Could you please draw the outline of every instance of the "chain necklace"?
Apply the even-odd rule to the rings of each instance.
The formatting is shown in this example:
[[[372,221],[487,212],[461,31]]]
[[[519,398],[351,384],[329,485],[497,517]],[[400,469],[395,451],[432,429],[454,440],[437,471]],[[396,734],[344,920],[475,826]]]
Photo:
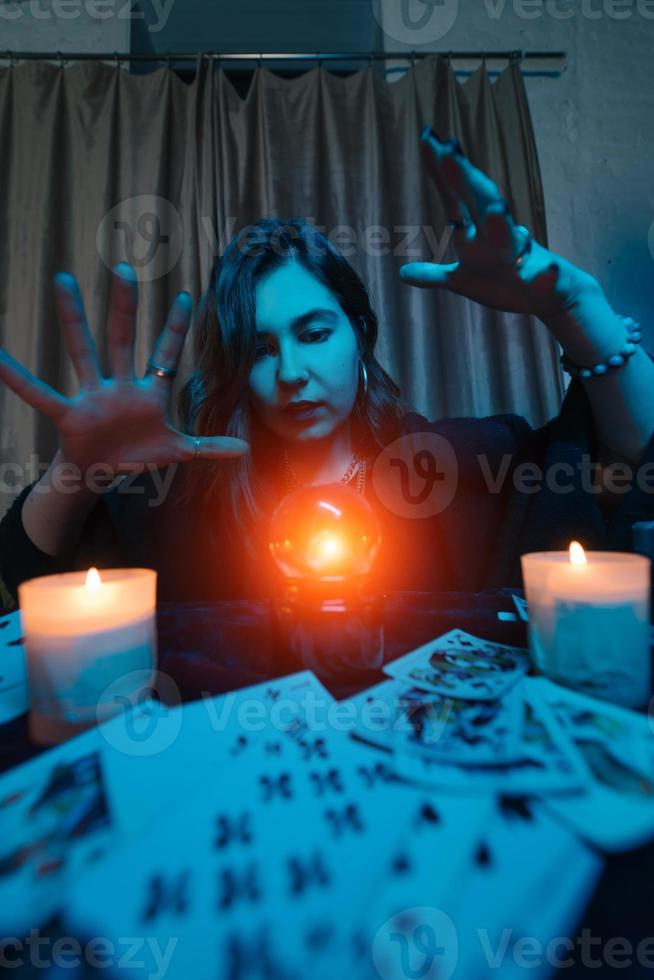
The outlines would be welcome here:
[[[357,493],[363,493],[364,489],[368,462],[366,456],[361,456],[355,453],[350,464],[343,477],[341,477],[339,482],[346,484],[351,480],[356,470],[356,478],[355,489]],[[288,490],[296,489],[302,486],[291,464],[285,449],[283,449],[282,454],[285,470],[285,476]]]

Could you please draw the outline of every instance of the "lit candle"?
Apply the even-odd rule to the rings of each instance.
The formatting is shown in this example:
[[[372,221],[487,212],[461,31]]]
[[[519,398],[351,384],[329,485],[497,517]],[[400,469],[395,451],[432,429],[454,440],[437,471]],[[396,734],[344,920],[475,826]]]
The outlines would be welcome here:
[[[640,555],[614,552],[586,552],[578,542],[572,542],[568,551],[531,553],[522,556],[522,569],[529,609],[529,642],[535,666],[552,680],[604,699],[635,708],[644,706],[649,699],[651,680],[649,619],[650,560]]]
[[[130,697],[151,683],[156,665],[156,572],[149,569],[110,569],[100,572],[93,568],[86,572],[75,572],[31,579],[18,587],[22,626],[25,639],[30,692],[30,737],[42,745],[58,742],[120,711],[125,696]]]

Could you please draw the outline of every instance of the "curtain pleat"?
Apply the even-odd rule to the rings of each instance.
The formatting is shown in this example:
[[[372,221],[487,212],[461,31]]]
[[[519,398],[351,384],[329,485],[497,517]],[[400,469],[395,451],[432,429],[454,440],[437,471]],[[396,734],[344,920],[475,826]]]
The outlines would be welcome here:
[[[0,70],[0,138],[3,149],[3,199],[0,214],[0,344],[51,386],[72,395],[77,385],[55,317],[51,278],[58,269],[74,272],[80,284],[92,333],[104,358],[111,267],[121,259],[133,263],[140,279],[136,362],[141,372],[175,294],[185,288],[198,300],[207,284],[212,264],[234,234],[262,216],[303,217],[323,228],[367,282],[380,323],[378,358],[417,409],[430,418],[516,412],[539,425],[557,412],[563,391],[555,342],[536,318],[494,312],[447,291],[412,289],[399,281],[399,266],[413,260],[454,261],[441,201],[420,161],[419,134],[428,122],[442,137],[458,137],[469,157],[500,185],[518,222],[527,225],[540,243],[547,245],[544,199],[531,117],[520,69],[512,63],[492,85],[484,65],[462,85],[439,56],[423,59],[392,85],[370,66],[343,79],[320,67],[288,80],[260,67],[243,99],[217,64],[199,55],[194,81],[187,85],[165,67],[146,75],[132,75],[99,62],[80,62],[64,69],[38,61]],[[10,392],[0,388],[1,464],[0,513],[19,489],[44,469],[57,447],[54,427]],[[178,385],[191,368],[191,343],[183,356]]]

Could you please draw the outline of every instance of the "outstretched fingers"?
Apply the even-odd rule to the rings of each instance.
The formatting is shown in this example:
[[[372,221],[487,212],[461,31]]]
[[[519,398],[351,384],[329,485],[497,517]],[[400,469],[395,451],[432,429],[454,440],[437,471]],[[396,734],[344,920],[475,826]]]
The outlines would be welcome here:
[[[459,263],[442,264],[427,262],[411,262],[400,267],[399,274],[402,281],[413,286],[428,288],[439,287],[452,288],[451,278],[459,267]]]
[[[111,374],[118,380],[131,380],[134,376],[134,352],[135,332],[138,298],[137,280],[134,270],[129,264],[122,262],[116,265],[112,271],[112,278],[110,294],[110,306],[108,318],[108,357]]]
[[[69,401],[64,397],[32,374],[9,354],[0,347],[0,379],[25,402],[55,421],[63,415],[69,409]]]
[[[89,330],[83,302],[77,281],[72,274],[61,272],[54,275],[54,287],[55,305],[59,321],[63,330],[66,343],[76,373],[81,386],[89,388],[99,387],[102,379],[95,344]]]
[[[505,258],[513,258],[521,244],[520,236],[515,231],[515,224],[508,205],[497,185],[485,174],[477,168],[463,155],[449,153],[443,159],[442,170],[470,211],[476,215],[475,223],[478,229]]]
[[[516,226],[508,204],[496,183],[470,161],[461,151],[459,144],[454,139],[442,143],[428,126],[421,137],[423,153],[443,199],[450,223],[455,225],[454,240],[457,247],[470,244],[479,233],[480,242],[486,241],[506,265],[513,262],[526,246],[522,226]],[[472,222],[474,227],[466,227],[467,222]]]
[[[164,327],[156,343],[149,363],[168,372],[176,372],[191,321],[192,313],[192,300],[189,294],[184,291],[177,295],[171,307]],[[169,383],[167,379],[154,375],[154,382]]]
[[[455,244],[462,240],[466,241],[475,234],[475,219],[469,208],[449,184],[442,170],[441,162],[444,157],[444,145],[436,137],[430,127],[426,127],[422,134],[420,144],[421,154],[427,170],[435,184],[441,198],[448,222],[454,229]]]

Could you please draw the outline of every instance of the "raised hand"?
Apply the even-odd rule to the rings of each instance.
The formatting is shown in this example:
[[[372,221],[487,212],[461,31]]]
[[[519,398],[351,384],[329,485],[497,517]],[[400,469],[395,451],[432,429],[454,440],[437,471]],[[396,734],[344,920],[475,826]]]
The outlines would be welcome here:
[[[72,398],[65,397],[37,378],[5,351],[0,348],[0,379],[27,403],[53,420],[58,431],[62,458],[86,473],[90,466],[101,464],[112,474],[139,472],[147,467],[162,466],[199,457],[216,459],[239,456],[249,451],[249,445],[241,439],[223,436],[196,438],[174,428],[168,419],[172,384],[191,320],[192,304],[188,293],[179,293],[170,309],[164,328],[157,341],[150,361],[160,369],[159,374],[148,371],[142,379],[134,374],[134,339],[138,298],[136,278],[131,266],[121,262],[113,272],[107,329],[110,376],[102,376],[93,338],[90,333],[78,284],[74,276],[61,272],[54,277],[55,298],[57,314],[80,385],[79,392]]]
[[[406,283],[417,286],[445,288],[489,307],[510,312],[533,314],[546,321],[556,318],[575,305],[581,293],[598,285],[594,278],[565,259],[539,245],[524,226],[516,226],[507,203],[496,184],[465,157],[456,141],[441,142],[428,126],[420,138],[423,159],[440,193],[449,222],[453,229],[453,240],[459,259],[456,263],[412,262],[401,267],[400,276]]]

